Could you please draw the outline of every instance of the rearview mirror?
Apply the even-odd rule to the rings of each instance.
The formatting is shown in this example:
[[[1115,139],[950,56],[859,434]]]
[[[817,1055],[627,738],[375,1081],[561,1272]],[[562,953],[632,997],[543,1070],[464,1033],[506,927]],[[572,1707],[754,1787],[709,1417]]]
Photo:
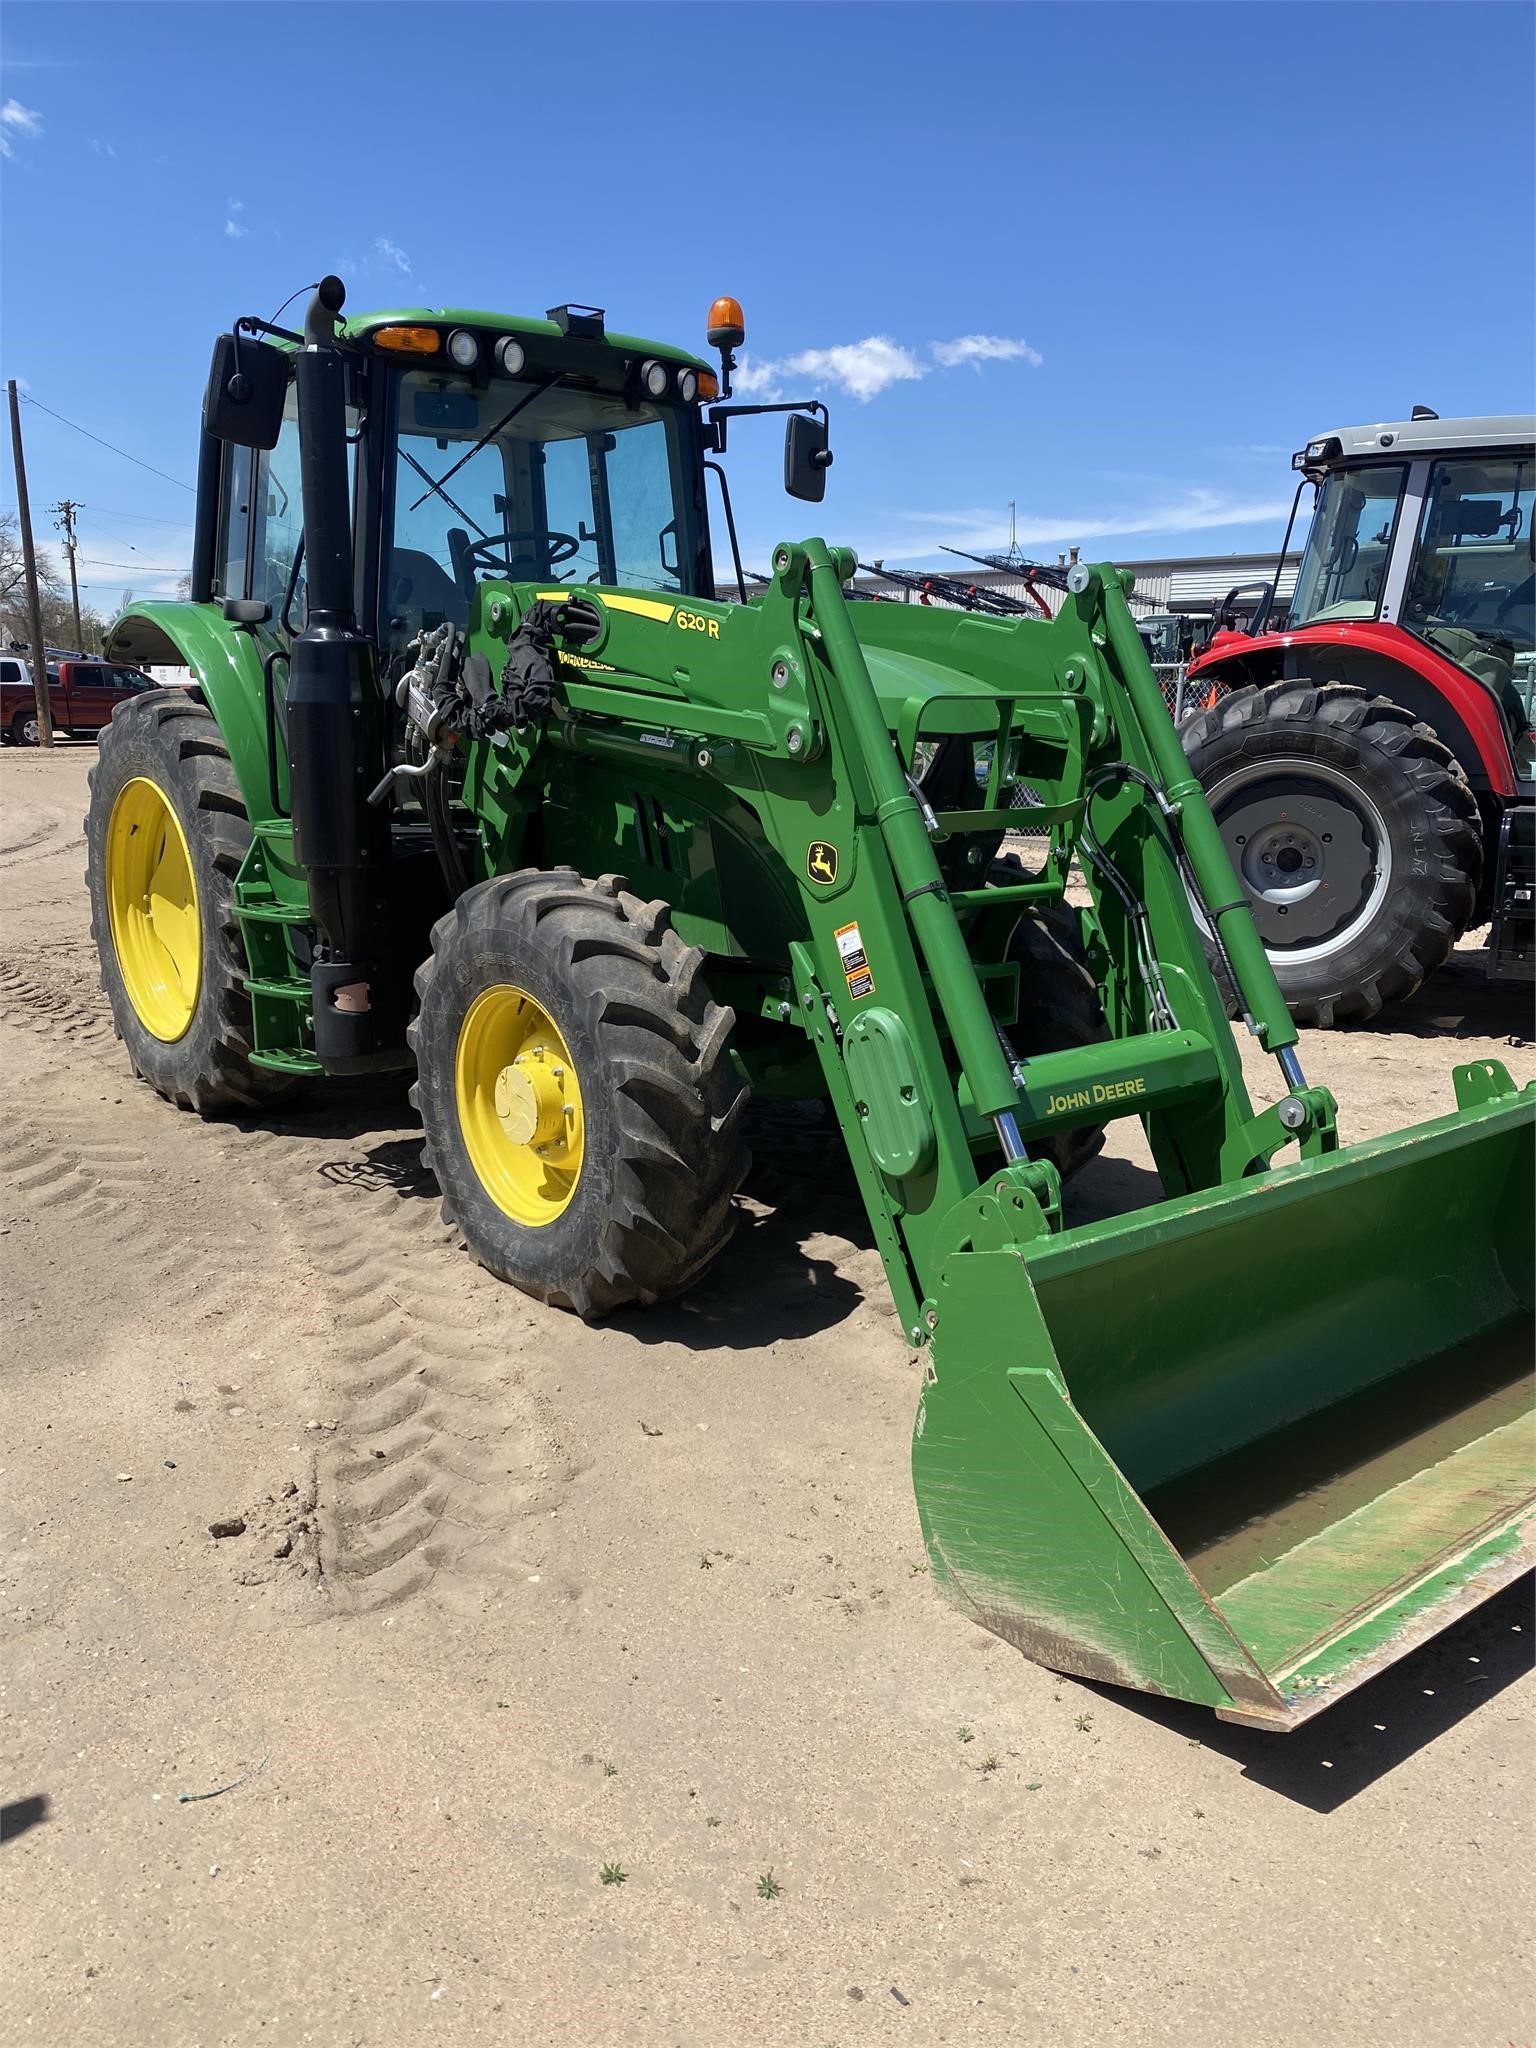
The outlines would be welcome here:
[[[819,502],[825,497],[826,471],[833,461],[829,446],[829,427],[825,418],[796,412],[787,421],[785,444],[785,489],[790,496],[809,502]]]
[[[216,338],[203,412],[204,431],[219,440],[258,450],[271,450],[276,444],[281,431],[291,356],[273,345],[230,333]]]
[[[417,391],[413,403],[414,424],[419,428],[435,434],[473,433],[478,431],[480,413],[478,401],[471,392],[444,390],[440,391]]]

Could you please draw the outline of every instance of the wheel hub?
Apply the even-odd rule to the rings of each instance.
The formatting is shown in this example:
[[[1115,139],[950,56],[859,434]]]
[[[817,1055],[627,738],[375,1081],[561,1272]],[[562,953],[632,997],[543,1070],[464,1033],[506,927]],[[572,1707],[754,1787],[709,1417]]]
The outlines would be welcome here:
[[[529,1145],[546,1152],[566,1149],[574,1116],[574,1103],[567,1100],[568,1067],[553,1055],[542,1041],[517,1054],[496,1076],[494,1107],[503,1132],[514,1145]]]
[[[1323,763],[1269,760],[1238,771],[1209,790],[1211,805],[1266,948],[1298,964],[1346,945],[1375,914],[1390,880],[1390,845],[1384,821],[1367,795],[1351,779]]]
[[[472,1002],[461,1025],[455,1061],[458,1121],[471,1165],[490,1198],[517,1223],[536,1228],[553,1223],[567,1208],[581,1174],[584,1152],[584,1116],[575,1063],[554,1019],[529,992],[506,982],[483,989]]]

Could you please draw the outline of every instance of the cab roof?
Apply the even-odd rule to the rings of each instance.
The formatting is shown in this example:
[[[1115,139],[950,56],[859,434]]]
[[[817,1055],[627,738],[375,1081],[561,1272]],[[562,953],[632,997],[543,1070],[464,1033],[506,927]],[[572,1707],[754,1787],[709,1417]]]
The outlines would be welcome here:
[[[554,319],[499,313],[482,309],[409,307],[359,313],[345,319],[340,332],[349,339],[364,340],[382,326],[429,325],[440,329],[469,328],[481,333],[509,335],[557,343],[579,338],[574,332],[568,337]],[[674,345],[609,331],[605,328],[600,341],[618,354],[654,357],[705,371],[713,366],[696,355]]]
[[[1308,448],[1325,441],[1336,441],[1341,451],[1324,458],[1328,468],[1386,455],[1443,454],[1464,450],[1474,452],[1536,443],[1536,414],[1516,414],[1379,422],[1368,425],[1329,430],[1311,437]]]

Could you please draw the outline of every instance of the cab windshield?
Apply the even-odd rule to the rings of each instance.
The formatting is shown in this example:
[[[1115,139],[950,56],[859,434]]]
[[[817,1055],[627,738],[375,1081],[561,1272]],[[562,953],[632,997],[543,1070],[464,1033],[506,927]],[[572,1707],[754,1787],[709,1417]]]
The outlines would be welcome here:
[[[383,593],[394,643],[446,620],[467,627],[476,584],[488,578],[578,586],[589,583],[700,595],[700,539],[686,415],[678,408],[629,403],[621,395],[500,377],[477,387],[469,379],[412,369],[396,379],[397,427],[392,456],[392,541]]]
[[[1331,473],[1321,486],[1289,613],[1290,628],[1335,621],[1372,619],[1378,615],[1406,474],[1400,463]]]

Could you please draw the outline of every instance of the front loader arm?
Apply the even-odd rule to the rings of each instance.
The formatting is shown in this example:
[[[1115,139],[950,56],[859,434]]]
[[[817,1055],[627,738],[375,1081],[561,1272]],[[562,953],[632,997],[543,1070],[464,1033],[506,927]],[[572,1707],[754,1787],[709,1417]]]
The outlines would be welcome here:
[[[1190,907],[1183,870],[1187,864],[1239,960],[1250,1009],[1271,1043],[1294,1037],[1254,934],[1260,973],[1243,954],[1236,888],[1198,787],[1190,781],[1114,572],[1096,569],[1053,624],[933,619],[945,666],[923,660],[920,693],[898,708],[881,695],[842,589],[852,558],[816,540],[775,549],[771,586],[751,607],[599,589],[482,592],[482,616],[509,638],[529,601],[558,595],[588,614],[561,642],[559,703],[545,745],[634,765],[639,777],[743,807],[760,824],[764,885],[789,906],[792,941],[786,1023],[810,1037],[847,1142],[908,1334],[925,1341],[944,1260],[975,1236],[981,1200],[986,1232],[1024,1243],[1060,1227],[1060,1188],[1053,1166],[1028,1156],[1032,1136],[1064,1124],[1141,1112],[1169,1189],[1181,1193],[1239,1176],[1293,1136],[1314,1149],[1331,1130],[1331,1103],[1307,1090],[1294,1127],[1254,1117]],[[1063,900],[1071,849],[1078,847],[1098,902],[1093,921],[1114,1042],[1016,1064],[1001,1034],[1013,971],[973,949],[994,904]],[[999,833],[1009,818],[1003,755],[1017,743],[1021,775],[1045,785],[1043,815],[1059,821],[1062,858],[1041,878],[1012,890],[951,888],[936,851],[947,835]],[[908,760],[929,721],[991,738],[993,766],[973,808],[935,817],[909,781]],[[1178,1015],[1153,1016],[1134,924],[1118,897],[1129,887],[1140,906]],[[536,753],[514,747],[492,758],[477,788],[538,771]]]

